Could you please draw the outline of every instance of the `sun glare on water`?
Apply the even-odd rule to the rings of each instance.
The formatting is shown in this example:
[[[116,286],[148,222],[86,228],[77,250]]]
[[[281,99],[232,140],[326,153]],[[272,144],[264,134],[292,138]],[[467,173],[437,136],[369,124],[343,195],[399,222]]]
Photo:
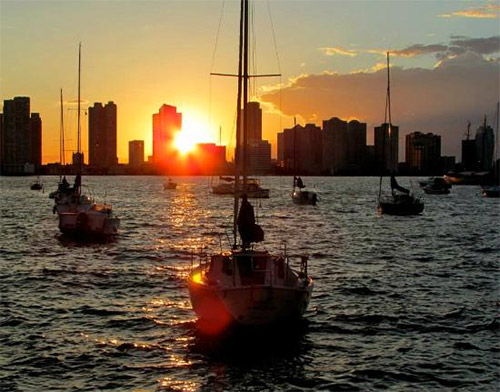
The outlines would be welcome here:
[[[207,138],[207,130],[205,126],[201,122],[196,119],[185,116],[183,119],[183,125],[182,130],[177,133],[174,140],[174,144],[177,150],[183,155],[187,153],[192,151],[198,143],[203,143]]]

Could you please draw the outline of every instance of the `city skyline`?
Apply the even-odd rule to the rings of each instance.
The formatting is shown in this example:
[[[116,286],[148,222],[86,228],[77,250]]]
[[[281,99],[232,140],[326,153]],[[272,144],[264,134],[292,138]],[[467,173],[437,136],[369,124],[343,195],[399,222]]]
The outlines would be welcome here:
[[[263,139],[270,141],[275,158],[278,132],[293,125],[294,116],[302,124],[313,123],[321,127],[321,121],[335,116],[347,120],[356,119],[367,124],[368,144],[373,144],[373,128],[383,122],[386,79],[383,60],[387,51],[391,51],[393,103],[393,122],[400,127],[399,152],[404,158],[404,136],[415,131],[442,134],[443,155],[460,156],[460,142],[470,120],[476,130],[486,116],[492,125],[498,98],[499,65],[498,2],[484,1],[415,2],[272,1],[255,3],[253,12],[259,15],[255,38],[259,44],[256,62],[259,73],[282,73],[281,78],[263,78],[252,82],[252,100],[260,101],[263,112]],[[217,1],[100,3],[86,1],[66,3],[37,2],[33,3],[3,1],[0,5],[1,37],[0,57],[1,83],[0,101],[19,96],[30,96],[33,112],[39,113],[43,122],[43,163],[58,161],[59,119],[59,87],[64,89],[68,108],[76,96],[78,42],[83,42],[82,61],[82,96],[85,103],[114,101],[119,108],[117,123],[118,135],[117,155],[120,163],[127,162],[129,140],[144,140],[146,157],[152,154],[152,115],[165,103],[176,106],[183,116],[184,131],[200,142],[219,143],[219,128],[222,128],[222,142],[232,150],[230,140],[234,130],[234,78],[209,77],[210,72],[236,73],[237,65],[235,61],[238,3]],[[64,110],[69,150],[75,141],[76,123],[74,110]],[[83,150],[88,157],[88,120],[84,117]]]

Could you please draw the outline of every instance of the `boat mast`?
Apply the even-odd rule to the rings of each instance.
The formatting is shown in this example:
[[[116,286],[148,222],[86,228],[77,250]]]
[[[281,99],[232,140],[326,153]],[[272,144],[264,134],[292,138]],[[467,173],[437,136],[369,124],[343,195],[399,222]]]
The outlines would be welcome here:
[[[237,220],[239,204],[239,193],[241,154],[241,138],[242,112],[241,108],[242,94],[242,85],[243,47],[244,21],[244,0],[241,0],[240,19],[239,53],[238,66],[238,81],[237,104],[236,138],[235,155],[235,168],[234,191],[233,220],[233,249],[236,249],[237,245],[237,236],[238,232],[237,227]]]
[[[81,86],[81,41],[79,44],[78,73],[78,112],[77,116],[78,120],[77,132],[78,130],[77,141],[78,165],[77,173],[81,176],[82,172],[82,164],[83,159],[81,151],[81,112],[80,114],[81,106],[81,98],[80,94]],[[77,191],[79,196],[81,193],[81,178],[78,185],[78,189]]]
[[[243,186],[242,190],[245,194],[247,190],[248,153],[248,115],[247,111],[248,97],[248,82],[249,78],[248,69],[248,48],[249,44],[248,35],[249,31],[248,16],[248,0],[243,0],[244,6],[244,36],[243,67]]]
[[[295,192],[296,182],[295,177],[297,173],[296,172],[296,136],[297,130],[296,117],[294,117],[294,129],[293,136],[294,140],[293,155],[293,192]]]
[[[65,176],[65,155],[64,134],[64,127],[63,106],[63,91],[61,87],[60,92],[60,162],[61,168],[60,177],[60,181],[62,180],[62,176]]]
[[[392,138],[391,131],[392,123],[391,114],[390,91],[390,71],[389,56],[389,52],[387,52],[387,82],[386,103],[384,119],[384,126],[386,123],[388,128],[389,144],[389,156],[389,163],[391,163],[392,153]],[[385,135],[387,130],[383,129],[382,148],[382,161],[379,185],[378,201],[380,205],[381,191],[383,174],[385,169],[386,163],[385,148],[386,140]]]

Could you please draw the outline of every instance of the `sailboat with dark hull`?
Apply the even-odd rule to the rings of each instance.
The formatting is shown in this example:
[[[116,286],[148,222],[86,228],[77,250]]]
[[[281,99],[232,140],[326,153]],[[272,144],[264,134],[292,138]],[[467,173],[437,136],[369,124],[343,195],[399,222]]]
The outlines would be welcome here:
[[[424,207],[424,203],[412,194],[409,189],[403,187],[398,184],[394,174],[391,174],[390,187],[391,185],[391,196],[387,198],[382,198],[382,186],[383,172],[386,170],[385,165],[386,156],[385,151],[385,147],[386,127],[389,138],[389,148],[392,149],[392,123],[391,112],[390,89],[390,76],[389,53],[387,53],[387,92],[386,97],[385,120],[383,126],[383,135],[382,162],[385,164],[380,169],[381,173],[379,185],[378,204],[378,210],[380,214],[403,216],[422,214]]]
[[[312,294],[313,282],[307,271],[307,256],[300,256],[300,270],[296,270],[291,267],[291,258],[286,252],[277,256],[266,250],[254,249],[253,244],[264,240],[264,233],[260,226],[255,223],[254,211],[245,192],[247,185],[247,122],[248,70],[248,0],[241,0],[238,82],[238,114],[236,140],[233,222],[233,249],[209,256],[190,272],[188,279],[188,288],[193,309],[197,315],[202,332],[219,333],[234,325],[258,326],[268,326],[295,321],[301,318],[307,307]],[[241,185],[242,193],[242,203],[239,209],[239,191]],[[237,231],[242,238],[238,245]],[[240,174],[243,180],[240,185]]]

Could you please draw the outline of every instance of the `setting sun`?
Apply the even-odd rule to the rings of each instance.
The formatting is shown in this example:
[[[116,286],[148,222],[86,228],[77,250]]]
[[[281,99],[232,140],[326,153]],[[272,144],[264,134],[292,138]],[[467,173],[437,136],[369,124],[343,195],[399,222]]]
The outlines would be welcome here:
[[[181,154],[185,154],[193,150],[196,144],[206,142],[208,138],[206,127],[199,121],[191,117],[185,116],[183,119],[183,123],[182,130],[177,133],[175,137],[174,144]]]

